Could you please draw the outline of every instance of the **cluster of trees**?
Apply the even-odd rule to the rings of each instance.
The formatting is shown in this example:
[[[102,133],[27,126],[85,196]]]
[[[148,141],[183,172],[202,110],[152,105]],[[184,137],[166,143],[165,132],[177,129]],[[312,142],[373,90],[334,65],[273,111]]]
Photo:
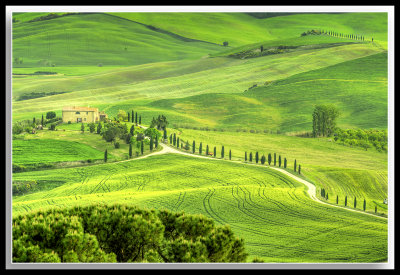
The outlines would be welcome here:
[[[329,104],[325,105],[316,105],[313,112],[312,117],[313,118],[312,133],[313,137],[325,136],[329,137],[333,134],[336,128],[336,120],[339,115],[339,111],[336,106]]]
[[[365,37],[362,35],[349,34],[345,34],[333,31],[323,30],[318,30],[312,29],[314,30],[309,30],[306,32],[304,32],[300,35],[302,36],[311,35],[319,35],[324,34],[332,36],[337,37],[345,38],[358,40],[365,41]],[[373,39],[372,40],[373,42]]]
[[[334,140],[341,143],[342,145],[353,146],[363,147],[366,151],[370,148],[374,148],[380,152],[387,152],[388,147],[388,141],[387,130],[377,130],[371,129],[367,130],[359,129],[344,129],[336,128],[334,135]]]
[[[123,110],[119,110],[117,116],[118,119],[116,119],[114,120],[121,121],[125,121],[135,123],[136,125],[140,125],[142,122],[142,117],[141,115],[137,115],[139,114],[133,110],[127,112]]]
[[[164,263],[185,262],[245,262],[248,255],[245,250],[243,239],[236,236],[229,226],[217,226],[212,219],[201,215],[193,215],[182,212],[171,212],[167,210],[147,210],[132,206],[118,204],[110,205],[77,206],[69,208],[42,210],[13,218],[13,239],[12,258],[13,262],[156,262]]]
[[[37,129],[42,129],[44,126],[49,125],[48,128],[50,130],[56,130],[56,126],[61,123],[62,123],[62,119],[61,117],[57,117],[55,112],[51,111],[46,113],[46,117],[42,113],[41,119],[37,119],[36,117],[33,117],[32,120],[24,120],[16,122],[13,124],[12,129],[13,138],[15,138],[15,135],[18,135],[24,132],[29,133],[35,133]]]
[[[158,130],[162,130],[162,131],[166,130],[166,128],[168,124],[168,122],[165,116],[160,114],[156,120],[153,116],[153,118],[151,122],[150,127],[152,128],[156,127]]]
[[[271,153],[268,154],[267,159],[263,154],[260,158],[258,152],[255,152],[254,156],[254,160],[257,165],[259,161],[263,166],[266,162],[267,162],[270,166],[272,162],[274,167],[275,166],[282,167],[286,169],[287,167],[287,160],[286,158],[282,158],[280,154],[277,159],[276,153],[273,154],[273,159]],[[301,175],[301,165],[297,165],[297,161],[295,158],[293,169],[294,167],[294,172],[296,172]],[[245,161],[253,162],[253,154],[251,151],[248,156],[247,152],[246,151],[245,154]]]
[[[58,92],[54,91],[55,92],[35,92],[27,93],[22,95],[17,98],[17,101],[21,101],[30,99],[44,97],[52,95],[67,93],[68,92],[62,91]]]

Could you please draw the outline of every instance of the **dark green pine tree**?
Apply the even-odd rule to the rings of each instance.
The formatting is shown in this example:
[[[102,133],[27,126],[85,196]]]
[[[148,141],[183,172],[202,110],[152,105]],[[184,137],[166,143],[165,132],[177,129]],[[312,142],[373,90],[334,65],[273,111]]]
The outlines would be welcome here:
[[[221,157],[223,160],[224,156],[224,146],[222,146],[221,151]]]
[[[363,208],[364,212],[366,209],[366,200],[364,199]]]
[[[264,154],[261,158],[261,161],[260,159],[262,166],[264,164],[266,160],[265,156]]]
[[[255,155],[255,160],[258,165],[259,157],[258,150]]]
[[[249,157],[249,161],[252,162],[252,152],[250,152]]]
[[[268,156],[268,165],[270,165],[272,160],[271,153],[269,153]]]
[[[231,155],[232,157],[231,153],[231,150],[229,150],[229,160],[231,160]]]
[[[247,152],[245,152],[245,161],[247,161]]]
[[[128,112],[128,122],[130,122],[130,112]]]
[[[214,147],[214,157],[216,157],[216,147]]]
[[[193,139],[192,150],[193,155],[195,152],[195,142]]]
[[[141,152],[142,156],[144,152],[144,144],[142,140],[141,142]]]
[[[298,168],[298,174],[301,174],[301,165],[299,163]]]
[[[176,146],[176,135],[174,132],[173,137],[173,146]]]
[[[138,115],[136,111],[135,116],[135,124],[138,125]]]
[[[132,109],[131,114],[131,122],[134,123],[134,112]]]
[[[129,158],[132,158],[132,145],[130,142],[129,147]]]
[[[347,196],[345,196],[345,201],[344,205],[347,206]]]
[[[276,166],[276,153],[274,153],[274,166]]]
[[[338,196],[337,194],[336,200],[336,204],[338,204]]]
[[[176,147],[179,148],[180,144],[180,139],[178,136],[176,143],[177,141]]]
[[[354,201],[354,207],[355,209],[357,205],[357,201],[355,196]]]
[[[199,149],[199,153],[201,156],[202,152],[202,142],[200,142]]]
[[[106,148],[104,155],[104,162],[107,162],[108,156],[107,150]]]
[[[281,166],[281,156],[279,155],[278,160],[278,164],[280,168]]]
[[[170,134],[170,139],[169,137],[170,143],[171,145],[172,143],[172,134]]]
[[[140,126],[142,122],[141,119],[142,121],[142,117],[140,116],[139,116],[139,122]]]
[[[296,165],[297,167],[296,163],[296,159],[295,158],[294,165],[294,172],[296,172]]]
[[[42,113],[41,121],[41,125],[44,126],[44,118]]]
[[[284,158],[284,168],[287,168],[287,160],[288,159]]]
[[[206,156],[210,155],[209,154],[209,147],[210,146],[206,145]]]

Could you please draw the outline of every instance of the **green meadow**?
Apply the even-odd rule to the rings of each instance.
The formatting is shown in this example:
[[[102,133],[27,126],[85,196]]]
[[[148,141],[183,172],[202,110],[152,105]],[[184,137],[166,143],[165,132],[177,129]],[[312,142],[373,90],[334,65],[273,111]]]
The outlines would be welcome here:
[[[162,146],[150,150],[148,138],[144,140],[143,159],[135,140],[133,156],[129,157],[129,143],[117,137],[119,148],[96,133],[90,133],[87,124],[83,133],[80,124],[59,123],[52,131],[48,125],[34,134],[25,132],[14,134],[12,142],[12,165],[25,168],[11,174],[14,185],[35,183],[34,189],[14,194],[12,198],[12,215],[17,216],[41,209],[120,203],[152,209],[165,209],[193,214],[203,214],[221,225],[228,224],[237,236],[244,238],[249,262],[254,258],[273,263],[363,263],[386,262],[388,258],[388,205],[382,202],[388,198],[388,152],[370,148],[366,149],[335,141],[334,136],[312,138],[313,110],[317,104],[333,104],[340,111],[335,125],[341,129],[388,130],[388,90],[387,13],[316,13],[274,14],[171,12],[137,13],[114,12],[110,13],[17,13],[13,14],[12,125],[38,120],[52,110],[61,118],[63,106],[95,107],[107,114],[109,119],[136,129],[136,135],[151,125],[153,119],[163,114],[167,119],[167,142],[174,134],[189,150],[179,149],[183,154],[161,152]],[[266,157],[270,154],[282,157],[282,169],[316,186],[316,197],[323,203],[313,200],[302,183],[272,168],[280,165],[254,163],[255,152]],[[118,116],[121,111],[136,112],[141,119],[139,125]],[[211,152],[216,148],[216,156],[198,158],[200,143]],[[300,35],[311,30],[330,31],[345,35]],[[301,174],[294,172],[294,161],[301,166]],[[364,39],[351,39],[346,35],[363,35]],[[190,155],[193,140],[196,144],[194,156]],[[320,196],[322,189],[329,194],[328,198]],[[104,151],[108,150],[108,161],[104,162]],[[283,168],[283,158],[287,158],[287,168]],[[245,159],[251,152],[254,160]],[[222,161],[221,153],[222,145],[225,153]]]

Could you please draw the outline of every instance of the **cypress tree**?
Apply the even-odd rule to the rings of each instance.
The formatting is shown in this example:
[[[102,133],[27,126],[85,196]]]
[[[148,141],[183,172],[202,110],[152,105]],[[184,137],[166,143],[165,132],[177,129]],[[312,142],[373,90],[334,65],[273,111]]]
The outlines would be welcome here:
[[[195,151],[195,141],[193,141],[192,148],[192,152],[194,155]]]
[[[167,133],[166,129],[164,129],[164,133],[163,138],[165,141],[167,138]]]
[[[130,132],[131,136],[134,136],[134,125],[132,125],[130,129]]]
[[[326,194],[326,200],[328,200],[328,191]]]
[[[138,116],[136,111],[135,116],[135,124],[138,125]]]
[[[81,125],[81,130],[83,134],[85,130],[85,128],[83,122]]]
[[[276,153],[274,153],[274,166],[276,166]]]
[[[268,165],[270,165],[272,160],[271,157],[271,153],[269,153],[268,156]]]
[[[130,122],[130,112],[128,112],[128,122]]]
[[[139,124],[143,123],[141,121],[141,116],[139,116]]]
[[[336,204],[338,204],[338,196],[337,194],[336,200]]]
[[[170,139],[169,137],[170,143],[171,145],[172,143],[172,134],[170,134]]]
[[[250,152],[249,157],[249,161],[252,162],[252,152]]]
[[[221,151],[221,157],[223,160],[224,156],[224,146],[222,146]]]
[[[258,165],[259,157],[258,152],[256,152],[255,156],[255,160]]]
[[[142,156],[144,152],[144,144],[142,140],[141,142],[141,152]]]
[[[210,155],[209,154],[209,146],[207,144],[206,149],[206,156]]]
[[[280,168],[281,166],[281,156],[279,155],[278,160],[278,164]]]
[[[299,175],[301,172],[301,165],[299,163],[298,170]]]
[[[284,168],[287,168],[287,160],[288,159],[284,158]]]
[[[366,200],[364,199],[363,208],[364,212],[366,209]]]
[[[132,109],[131,114],[131,122],[134,123],[134,112]]]
[[[108,157],[107,153],[107,149],[106,148],[104,155],[104,162],[107,162],[107,157]]]
[[[43,127],[44,125],[44,118],[42,113],[41,124]]]
[[[229,160],[231,160],[231,150],[229,150]]]
[[[99,122],[97,128],[97,134],[100,134],[101,132],[102,126],[101,122]]]
[[[129,144],[129,158],[133,157],[132,156],[132,144]]]
[[[180,138],[178,136],[177,140],[177,144],[176,147],[179,148],[180,142]]]
[[[375,204],[375,213],[377,213],[377,206]]]
[[[176,135],[174,132],[173,137],[173,145],[176,146]]]
[[[201,156],[202,152],[202,142],[200,142],[199,149],[199,153]]]
[[[347,206],[347,196],[345,196],[345,206]]]
[[[356,208],[357,203],[356,198],[355,196],[354,201],[354,208]]]
[[[214,157],[216,157],[216,147],[214,147]]]
[[[245,152],[245,161],[247,161],[247,152]]]
[[[261,161],[260,159],[262,166],[264,164],[266,159],[264,155],[261,157]]]
[[[295,158],[294,165],[294,172],[296,172],[296,160]]]

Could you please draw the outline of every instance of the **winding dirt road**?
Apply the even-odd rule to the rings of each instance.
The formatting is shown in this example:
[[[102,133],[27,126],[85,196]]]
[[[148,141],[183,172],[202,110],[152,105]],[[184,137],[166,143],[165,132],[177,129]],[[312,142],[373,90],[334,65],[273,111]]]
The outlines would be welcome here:
[[[387,218],[358,210],[353,209],[336,205],[330,204],[320,200],[316,196],[316,189],[315,185],[301,178],[294,175],[283,169],[275,167],[267,166],[260,166],[278,171],[303,184],[307,187],[307,191],[311,199],[319,203],[332,207],[336,207],[355,212],[362,214],[373,216],[378,218],[387,219]],[[205,159],[219,161],[229,161],[227,160],[218,158],[214,158],[190,153],[181,151],[168,145],[164,143],[158,143],[162,148],[162,150],[143,156],[130,160],[135,160],[157,155],[172,153],[190,156],[191,157],[203,158]],[[256,164],[241,162],[243,161],[235,161],[229,160],[230,162],[234,162],[239,163],[245,165],[256,165]],[[129,159],[124,161],[130,161]]]

